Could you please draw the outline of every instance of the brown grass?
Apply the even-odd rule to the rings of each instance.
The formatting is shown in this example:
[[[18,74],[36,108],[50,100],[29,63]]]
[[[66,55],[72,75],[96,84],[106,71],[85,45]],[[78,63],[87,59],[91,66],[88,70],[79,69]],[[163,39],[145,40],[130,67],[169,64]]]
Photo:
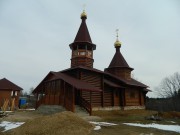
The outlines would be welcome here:
[[[136,123],[154,123],[154,122],[154,121],[150,121],[143,119],[147,116],[153,115],[158,113],[156,111],[140,110],[126,110],[124,111],[95,111],[94,110],[93,115],[99,116],[103,119],[99,119],[99,121],[105,121],[114,123],[119,124],[116,126],[104,127],[103,126],[101,130],[95,131],[92,130],[93,126],[88,123],[88,122],[83,120],[76,115],[70,112],[59,113],[54,115],[45,116],[37,115],[36,113],[22,112],[15,113],[15,115],[11,117],[7,118],[10,120],[11,119],[16,121],[28,119],[26,123],[22,126],[18,128],[8,132],[6,133],[5,131],[4,135],[59,135],[87,135],[89,132],[89,135],[139,135],[143,133],[148,135],[148,134],[152,133],[155,135],[178,135],[179,133],[167,131],[160,130],[153,128],[149,128],[135,127],[122,124],[125,122]],[[180,114],[179,112],[166,112],[160,114],[163,116],[164,120],[160,122],[155,122],[155,123],[163,124],[168,124],[172,125],[171,120],[177,122],[174,124],[180,124],[179,114]]]
[[[160,116],[164,118],[180,118],[180,112],[175,112],[171,111],[173,112],[165,112],[159,113]]]
[[[160,130],[153,128],[145,128],[139,127],[129,126],[121,124],[120,124],[116,126],[106,127],[102,127],[102,129],[97,131],[93,131],[89,134],[92,135],[150,135],[150,133],[153,133],[153,135],[179,135],[179,133],[166,131]]]
[[[136,121],[144,121],[144,119],[147,115],[148,116],[158,113],[155,111],[139,110],[128,110],[120,111],[116,110],[118,111],[112,110],[114,111],[94,111],[93,114],[94,115],[101,117],[106,120],[111,121],[121,122]]]
[[[141,110],[127,110],[123,111],[95,111],[94,110],[93,115],[96,115],[102,117],[103,121],[113,122],[114,123],[118,124],[117,126],[107,127],[102,127],[102,129],[98,131],[92,131],[90,135],[137,135],[144,134],[148,135],[151,133],[153,133],[153,135],[179,135],[179,133],[168,131],[159,130],[154,128],[149,128],[137,127],[125,125],[123,124],[124,122],[129,123],[127,122],[134,123],[151,123],[168,124],[172,124],[165,120],[163,121],[157,122],[153,121],[145,120],[145,117],[148,116],[153,115],[158,113],[157,111]],[[177,112],[170,112],[168,113],[164,113],[164,115],[168,115],[179,116],[179,113]],[[175,124],[179,124],[178,119],[172,119],[172,121],[176,121],[177,123]]]
[[[127,110],[121,111],[117,110],[107,111],[95,111],[94,110],[93,115],[103,116],[102,117],[110,115],[113,116],[111,115],[117,116],[118,115],[122,116],[137,115],[145,115],[143,116],[150,115],[158,112],[156,111],[150,111],[142,109],[143,110],[137,109],[135,110]]]

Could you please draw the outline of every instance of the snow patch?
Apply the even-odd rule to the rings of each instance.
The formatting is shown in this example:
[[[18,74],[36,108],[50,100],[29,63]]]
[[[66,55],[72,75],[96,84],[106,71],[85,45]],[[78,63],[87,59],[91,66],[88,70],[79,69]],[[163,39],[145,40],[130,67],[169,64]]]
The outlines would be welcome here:
[[[34,111],[35,109],[36,108],[32,108],[28,109],[25,110],[27,110]]]
[[[146,124],[132,123],[124,123],[122,124],[133,126],[143,127],[150,128],[156,128],[161,130],[172,131],[180,133],[180,126],[178,125],[164,125],[152,123],[153,124]]]
[[[12,113],[14,111],[0,111],[0,113],[4,113],[2,112],[8,113]]]
[[[33,111],[37,109],[33,108],[29,108],[27,109],[20,109],[18,110],[25,111]]]
[[[5,130],[1,132],[9,131],[8,130],[19,127],[20,126],[26,122],[13,122],[3,121],[0,123],[0,127],[3,127]]]
[[[117,125],[117,124],[105,122],[94,122],[90,121],[91,125],[92,124],[103,126],[113,126]]]
[[[113,126],[117,125],[117,124],[105,122],[96,122],[90,121],[90,123],[95,125],[97,126],[93,129],[96,130],[100,130],[101,128],[101,126],[107,126],[105,127],[109,126]]]
[[[173,123],[173,124],[177,122],[171,121],[167,121],[172,123]]]
[[[95,126],[94,130],[100,130],[101,128],[101,126]]]

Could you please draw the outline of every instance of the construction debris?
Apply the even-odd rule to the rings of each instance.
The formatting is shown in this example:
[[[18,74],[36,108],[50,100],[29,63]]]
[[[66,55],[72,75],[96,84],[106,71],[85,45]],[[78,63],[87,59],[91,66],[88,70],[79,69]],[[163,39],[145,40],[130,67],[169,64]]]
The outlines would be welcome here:
[[[15,98],[10,99],[12,100],[6,99],[5,98],[4,103],[2,107],[1,108],[2,111],[10,111],[8,110],[13,111],[14,111],[15,107]]]
[[[8,116],[6,115],[8,114],[2,111],[0,111],[0,118]]]
[[[160,121],[164,120],[163,119],[163,118],[157,115],[152,115],[150,116],[145,117],[146,121],[147,120]]]

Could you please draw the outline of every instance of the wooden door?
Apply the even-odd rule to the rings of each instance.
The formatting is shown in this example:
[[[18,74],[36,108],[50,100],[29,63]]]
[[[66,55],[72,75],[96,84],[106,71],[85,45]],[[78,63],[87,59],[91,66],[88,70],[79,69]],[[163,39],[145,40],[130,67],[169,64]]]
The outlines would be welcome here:
[[[115,89],[114,92],[114,106],[120,106],[120,91],[117,89]]]

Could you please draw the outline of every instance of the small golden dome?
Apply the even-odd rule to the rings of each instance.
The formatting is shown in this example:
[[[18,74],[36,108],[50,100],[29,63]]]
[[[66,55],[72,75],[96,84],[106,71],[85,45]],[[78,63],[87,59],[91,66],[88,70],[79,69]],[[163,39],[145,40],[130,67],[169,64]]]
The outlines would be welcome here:
[[[81,14],[81,18],[87,18],[87,15],[84,9],[83,12]]]
[[[114,44],[115,47],[121,47],[121,42],[117,39],[115,43]]]

